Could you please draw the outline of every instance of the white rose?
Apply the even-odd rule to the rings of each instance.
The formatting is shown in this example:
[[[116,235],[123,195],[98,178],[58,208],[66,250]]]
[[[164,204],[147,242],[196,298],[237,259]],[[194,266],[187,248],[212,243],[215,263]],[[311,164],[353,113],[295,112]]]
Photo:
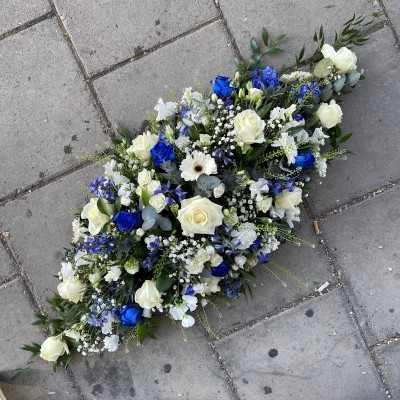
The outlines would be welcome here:
[[[62,298],[70,301],[74,303],[77,303],[82,300],[83,297],[86,290],[86,285],[76,277],[72,278],[64,279],[64,281],[57,286],[58,293]]]
[[[243,154],[249,149],[251,144],[257,143],[261,143],[265,142],[264,129],[266,124],[258,115],[255,111],[251,110],[245,110],[235,116],[233,120],[234,124],[234,130],[236,134],[236,140],[239,144],[243,143]]]
[[[328,129],[333,127],[342,121],[342,116],[343,114],[340,106],[336,104],[336,100],[331,100],[329,104],[326,103],[322,103],[317,110],[316,115],[320,121],[322,126]]]
[[[46,361],[53,362],[57,360],[61,356],[65,353],[69,354],[69,349],[66,342],[59,337],[55,336],[50,336],[42,343],[40,351],[40,357]]]
[[[114,266],[110,268],[104,278],[105,281],[111,283],[109,282],[117,281],[120,277],[121,273],[121,269],[120,266]]]
[[[100,232],[103,227],[110,219],[108,215],[101,213],[97,206],[98,198],[91,198],[89,203],[84,207],[81,213],[81,218],[90,220],[88,225],[89,231],[91,235],[96,235]],[[112,213],[112,208],[105,199],[103,199],[106,204],[107,209],[110,214]]]
[[[357,56],[352,51],[345,47],[340,48],[336,53],[335,49],[329,44],[324,44],[321,51],[325,58],[330,58],[336,68],[338,73],[346,73],[356,69]]]
[[[248,90],[248,94],[246,97],[248,100],[256,102],[262,98],[263,92],[262,90],[255,88],[251,88]]]
[[[212,253],[210,257],[211,266],[214,267],[218,266],[219,265],[223,262],[223,257],[216,253]]]
[[[275,201],[275,206],[289,212],[297,212],[298,210],[297,206],[301,201],[302,203],[302,189],[298,187],[294,187],[296,188],[291,192],[289,190],[285,189],[280,195],[276,196]]]
[[[152,180],[147,186],[147,190],[152,196],[154,192],[154,191],[161,186],[161,185],[160,181],[156,180]]]
[[[163,193],[159,193],[159,194],[152,196],[149,200],[149,204],[154,207],[157,213],[159,213],[165,208],[166,204],[166,198],[164,194]]]
[[[266,197],[261,200],[256,202],[257,209],[265,213],[271,208],[272,204],[272,197]]]
[[[127,149],[127,153],[136,155],[139,159],[144,160],[148,160],[151,158],[150,151],[155,145],[158,141],[158,136],[148,131],[143,134],[138,136],[132,141],[132,145]]]
[[[223,195],[225,191],[225,187],[224,183],[222,183],[213,189],[213,193],[215,198],[219,198]]]
[[[156,286],[155,282],[150,280],[146,280],[139,289],[135,292],[135,301],[139,306],[143,308],[150,309],[159,305],[161,300],[161,295]]]
[[[200,134],[199,137],[199,141],[201,144],[205,144],[206,145],[210,144],[211,140],[211,135],[205,134]]]
[[[154,173],[154,171],[146,170],[148,169],[143,169],[142,171],[138,173],[138,175],[137,180],[140,186],[145,186],[149,184],[152,180]]]
[[[215,228],[223,223],[223,219],[222,206],[212,203],[209,199],[198,196],[192,198],[183,200],[181,204],[181,208],[178,212],[177,219],[181,222],[183,236],[191,236],[195,234],[214,234]]]

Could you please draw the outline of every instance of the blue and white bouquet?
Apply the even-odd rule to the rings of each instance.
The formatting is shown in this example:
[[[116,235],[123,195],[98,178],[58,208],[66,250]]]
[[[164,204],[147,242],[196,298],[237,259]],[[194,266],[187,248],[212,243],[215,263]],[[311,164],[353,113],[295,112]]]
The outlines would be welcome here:
[[[217,76],[212,83],[212,93],[207,95],[190,87],[185,89],[181,98],[165,102],[160,98],[147,129],[137,137],[118,129],[121,137],[113,140],[115,153],[104,166],[104,174],[93,179],[89,186],[91,198],[73,221],[73,239],[59,273],[58,293],[49,302],[60,318],[38,315],[37,323],[54,332],[41,345],[34,343],[23,348],[57,365],[68,365],[75,350],[83,355],[117,350],[122,341],[136,338],[141,343],[146,336],[155,338],[152,316],[160,312],[184,328],[190,328],[197,321],[205,325],[204,313],[195,312],[222,298],[235,298],[247,291],[249,279],[255,276],[258,266],[267,266],[270,254],[285,240],[299,241],[291,231],[294,222],[299,220],[301,203],[305,192],[304,187],[314,175],[325,177],[329,161],[346,153],[338,147],[351,136],[341,134],[342,110],[337,96],[353,88],[364,72],[357,70],[357,56],[346,45],[361,44],[365,39],[356,27],[366,23],[354,18],[344,25],[333,46],[324,43],[323,29],[316,35],[317,49],[309,58],[304,59],[304,48],[296,58],[296,65],[277,71],[273,66],[261,66],[263,54],[273,54],[281,51],[275,46],[283,37],[272,38],[263,30],[264,51],[253,38],[251,61],[237,60],[238,70],[232,78]],[[329,150],[322,149],[328,138],[330,142]]]

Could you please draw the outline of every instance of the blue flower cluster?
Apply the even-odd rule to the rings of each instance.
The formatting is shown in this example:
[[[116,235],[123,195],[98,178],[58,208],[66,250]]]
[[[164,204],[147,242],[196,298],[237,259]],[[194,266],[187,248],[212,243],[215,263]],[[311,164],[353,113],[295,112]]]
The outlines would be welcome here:
[[[104,323],[108,321],[108,316],[111,314],[112,317],[117,317],[119,313],[117,308],[112,306],[111,301],[102,302],[101,300],[97,300],[89,309],[89,313],[88,324],[95,327],[103,327]]]
[[[279,86],[279,77],[275,69],[271,66],[268,66],[263,70],[259,68],[255,69],[251,74],[252,84],[254,88],[262,89],[271,87],[273,88]]]
[[[171,184],[169,180],[167,183],[162,185],[154,191],[155,196],[156,195],[161,193],[165,195],[166,199],[166,204],[169,205],[180,203],[183,199],[185,199],[187,193],[183,191],[180,185],[178,185],[175,189],[171,189]]]
[[[297,168],[308,169],[313,167],[315,163],[315,156],[310,152],[299,152],[295,159],[294,168]]]
[[[224,279],[221,283],[222,286],[225,292],[226,297],[230,299],[233,298],[237,298],[239,297],[241,293],[241,289],[243,286],[243,282],[238,280],[236,280],[230,277]]]
[[[301,85],[299,89],[298,90],[298,95],[297,99],[298,103],[302,103],[304,100],[304,96],[311,91],[313,96],[321,96],[321,91],[319,87],[319,83],[315,82],[311,82],[306,84]]]
[[[101,176],[94,179],[90,182],[89,187],[90,193],[98,197],[100,197],[104,198],[108,201],[111,202],[115,202],[116,196],[114,188],[112,182],[107,178],[103,176]]]
[[[146,259],[142,262],[142,266],[148,270],[152,270],[154,268],[153,264],[156,260],[158,256],[163,248],[163,245],[159,237],[155,237],[154,240],[147,244],[147,248],[149,251]]]
[[[105,252],[108,253],[114,250],[116,245],[115,243],[115,239],[106,232],[102,236],[92,237],[88,236],[82,244],[82,248],[86,250],[90,254],[97,254],[101,252]]]

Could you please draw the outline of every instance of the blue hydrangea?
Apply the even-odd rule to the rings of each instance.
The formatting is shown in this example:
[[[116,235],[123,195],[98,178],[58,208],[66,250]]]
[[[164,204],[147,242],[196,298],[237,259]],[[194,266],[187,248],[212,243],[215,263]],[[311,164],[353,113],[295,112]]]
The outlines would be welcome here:
[[[108,253],[114,250],[116,245],[115,244],[115,239],[107,233],[104,233],[102,236],[94,237],[87,236],[81,247],[86,250],[89,254],[97,254],[101,252],[105,252]]]
[[[271,66],[268,66],[263,70],[259,68],[255,69],[251,74],[252,83],[253,87],[260,89],[273,87],[272,88],[279,86],[279,77],[275,69]]]

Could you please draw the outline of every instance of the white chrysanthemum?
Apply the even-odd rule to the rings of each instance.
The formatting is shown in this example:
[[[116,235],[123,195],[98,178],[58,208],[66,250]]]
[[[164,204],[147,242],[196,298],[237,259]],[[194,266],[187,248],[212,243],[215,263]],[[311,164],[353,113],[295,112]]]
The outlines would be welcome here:
[[[288,132],[282,132],[280,138],[274,141],[271,145],[273,147],[281,147],[285,153],[289,165],[294,163],[295,161],[295,157],[296,157],[298,153],[297,151],[297,147],[295,143],[295,139],[291,136],[290,136]]]
[[[192,154],[188,154],[179,167],[182,172],[181,177],[186,181],[196,181],[201,174],[205,174],[209,175],[217,173],[217,166],[214,159],[210,155],[202,153],[202,152],[195,150]]]
[[[303,71],[295,71],[290,74],[285,74],[281,75],[280,80],[280,81],[285,83],[290,82],[297,80],[301,80],[310,79],[314,76],[311,73]]]
[[[186,272],[189,274],[197,275],[201,273],[203,271],[204,267],[204,263],[196,259],[191,259],[193,260],[188,260],[185,266]]]

